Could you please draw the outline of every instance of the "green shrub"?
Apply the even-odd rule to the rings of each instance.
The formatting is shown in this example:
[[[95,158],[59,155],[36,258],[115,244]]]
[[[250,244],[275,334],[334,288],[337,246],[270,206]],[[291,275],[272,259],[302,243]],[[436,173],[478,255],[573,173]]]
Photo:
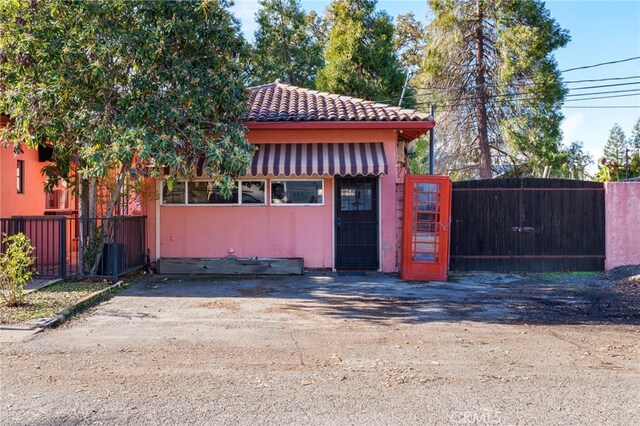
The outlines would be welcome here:
[[[35,272],[33,265],[35,262],[35,258],[32,253],[34,249],[29,238],[22,233],[10,236],[2,233],[2,243],[6,249],[4,253],[0,254],[0,292],[3,298],[9,306],[14,306],[22,304],[24,300],[24,292],[27,281],[30,280]]]

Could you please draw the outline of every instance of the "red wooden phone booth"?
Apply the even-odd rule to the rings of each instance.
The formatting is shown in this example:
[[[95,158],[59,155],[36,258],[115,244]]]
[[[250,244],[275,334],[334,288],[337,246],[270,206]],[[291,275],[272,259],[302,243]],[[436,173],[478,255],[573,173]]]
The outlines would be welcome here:
[[[403,216],[401,278],[409,280],[425,280],[446,281],[448,272],[451,204],[451,182],[448,176],[430,175],[406,175],[404,182],[404,204]]]

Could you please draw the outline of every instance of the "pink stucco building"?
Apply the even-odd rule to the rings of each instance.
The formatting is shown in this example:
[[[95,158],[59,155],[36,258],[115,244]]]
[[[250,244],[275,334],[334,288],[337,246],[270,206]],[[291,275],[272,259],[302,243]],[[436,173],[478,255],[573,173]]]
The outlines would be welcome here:
[[[69,213],[74,207],[74,202],[64,182],[51,194],[44,194],[44,184],[46,180],[41,171],[46,164],[51,154],[50,147],[43,147],[38,150],[29,149],[22,143],[22,153],[15,155],[12,145],[5,149],[0,148],[0,218],[7,218],[15,216],[36,216],[48,214],[62,214]],[[9,124],[9,117],[0,115],[0,129]]]
[[[244,177],[238,182],[238,189],[231,200],[224,200],[205,176],[177,184],[171,191],[159,179],[153,183],[159,196],[147,202],[148,236],[152,259],[177,258],[266,257],[303,258],[306,268],[363,269],[397,272],[400,237],[401,186],[407,170],[406,148],[408,143],[433,128],[434,122],[427,114],[359,99],[300,88],[278,82],[251,88],[251,98],[245,124],[249,130],[248,139],[258,147],[251,166]]]
[[[640,182],[613,182],[605,184],[606,224],[605,230],[606,236],[606,253],[605,268],[609,269],[619,266],[640,264]]]

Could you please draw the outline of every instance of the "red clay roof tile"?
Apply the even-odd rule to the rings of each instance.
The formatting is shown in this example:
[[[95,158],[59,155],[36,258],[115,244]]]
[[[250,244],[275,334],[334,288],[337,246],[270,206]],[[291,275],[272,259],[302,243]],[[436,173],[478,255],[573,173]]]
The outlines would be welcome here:
[[[432,117],[428,114],[411,109],[405,109],[362,99],[293,86],[276,81],[276,82],[251,88],[249,107],[244,121],[251,122],[294,122],[317,121],[432,121]]]

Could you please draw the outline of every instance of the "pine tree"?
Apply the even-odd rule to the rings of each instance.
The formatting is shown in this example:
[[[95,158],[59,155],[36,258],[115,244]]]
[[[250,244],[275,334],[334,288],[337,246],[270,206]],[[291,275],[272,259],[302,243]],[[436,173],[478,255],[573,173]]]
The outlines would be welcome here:
[[[610,131],[608,139],[603,149],[604,157],[608,160],[613,160],[620,166],[624,165],[628,147],[624,132],[620,125],[619,126],[616,122]]]
[[[549,14],[540,0],[512,0],[497,2],[482,0],[428,0],[435,19],[429,24],[427,46],[420,79],[422,102],[437,102],[441,113],[438,117],[437,141],[452,152],[449,171],[470,171],[468,175],[492,178],[494,165],[512,164],[514,170],[527,170],[534,173],[557,157],[562,116],[560,107],[566,91],[562,84],[556,62],[552,54],[554,50],[567,44],[569,36]]]
[[[399,57],[400,64],[406,76],[405,87],[403,87],[401,98],[398,103],[399,106],[408,107],[415,107],[416,92],[412,88],[412,84],[423,60],[423,56],[426,43],[425,32],[426,34],[426,25],[417,19],[412,11],[408,13],[399,15],[396,18],[394,37],[394,47]]]
[[[398,62],[393,45],[394,28],[390,16],[384,12],[375,11],[376,0],[333,0],[329,10],[331,25],[325,55],[325,65],[318,73],[316,80],[316,87],[321,90],[375,100],[384,100],[390,98],[399,98],[405,79]]]
[[[260,0],[261,7],[256,16],[259,27],[255,34],[255,42],[253,54],[252,76],[251,80],[255,84],[264,84],[279,79],[290,84],[307,87],[313,87],[313,82],[318,69],[323,63],[322,46],[315,36],[312,30],[317,18],[313,15],[306,15],[302,9],[298,0]]]
[[[640,155],[640,116],[634,126],[631,133],[628,144],[633,151],[635,155]]]

